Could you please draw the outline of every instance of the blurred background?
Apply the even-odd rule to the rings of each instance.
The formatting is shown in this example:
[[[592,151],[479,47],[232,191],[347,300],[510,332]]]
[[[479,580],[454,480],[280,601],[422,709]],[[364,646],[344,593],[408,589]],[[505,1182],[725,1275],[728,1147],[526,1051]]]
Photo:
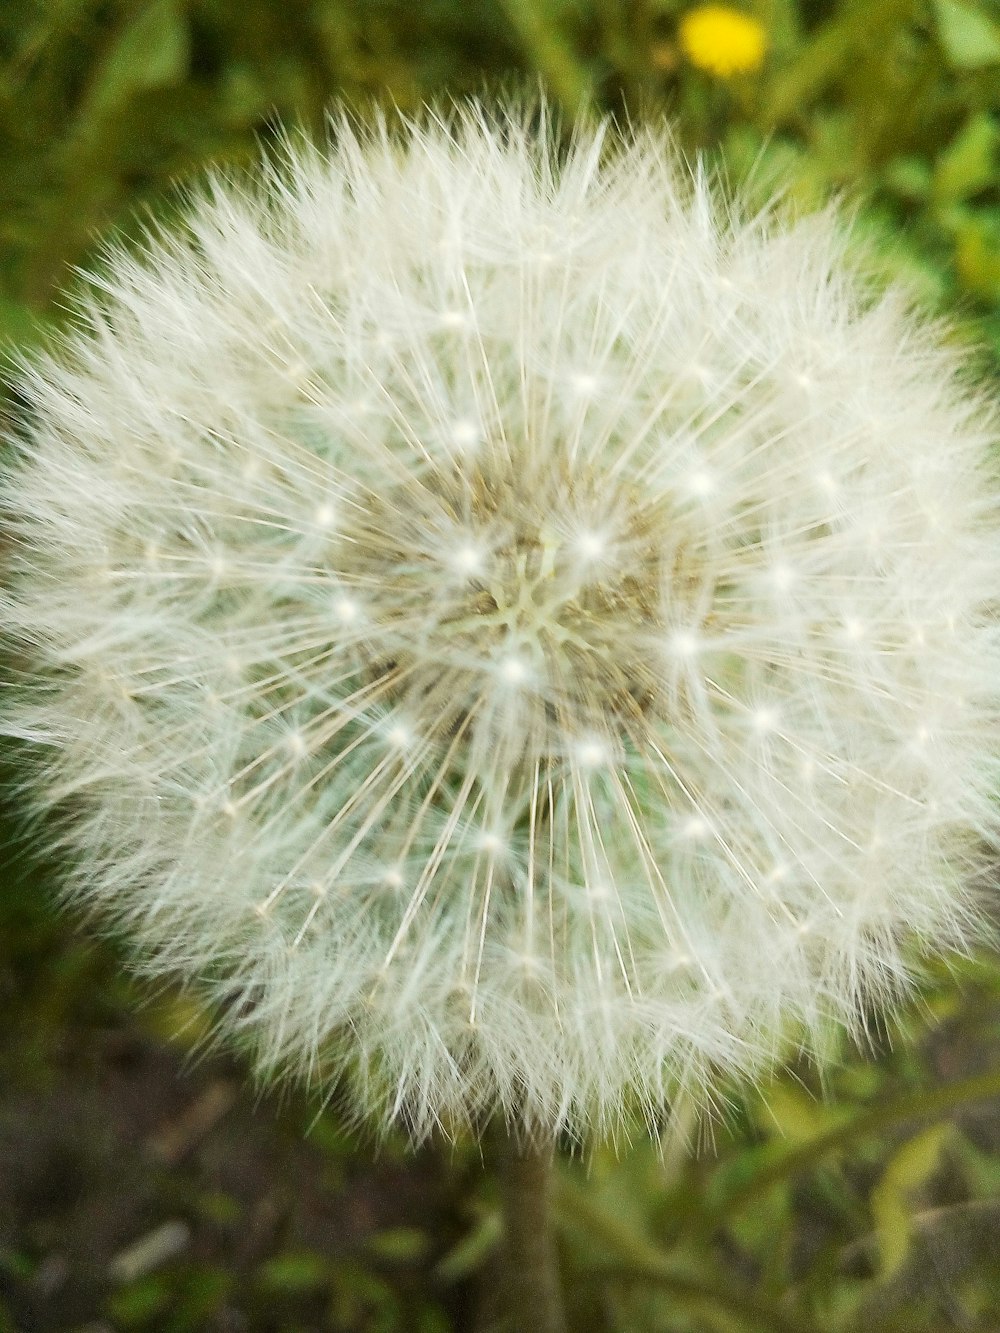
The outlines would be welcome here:
[[[0,342],[5,363],[65,320],[75,278],[110,233],[138,234],[144,216],[176,206],[176,187],[211,163],[248,165],[289,124],[321,132],[325,108],[337,98],[364,116],[375,104],[415,111],[427,98],[543,86],[570,118],[599,109],[630,117],[669,115],[686,152],[700,152],[763,199],[777,183],[804,209],[837,194],[856,213],[856,231],[882,278],[903,281],[930,310],[946,314],[981,374],[1000,376],[1000,0],[759,0],[735,6],[643,0],[6,0],[0,6]],[[124,977],[118,950],[55,905],[56,877],[17,812],[15,757],[7,755],[0,892],[0,1332],[305,1333],[317,1330],[471,1330],[485,1327],[482,1301],[501,1230],[496,1188],[474,1144],[445,1145],[411,1154],[402,1140],[375,1145],[305,1093],[254,1090],[238,1063],[211,1048],[209,1019],[182,992],[141,990]],[[933,971],[922,1000],[821,1080],[805,1065],[708,1117],[688,1114],[689,1142],[601,1149],[561,1164],[555,1206],[575,1329],[808,1333],[1000,1329],[1000,963],[988,953]]]

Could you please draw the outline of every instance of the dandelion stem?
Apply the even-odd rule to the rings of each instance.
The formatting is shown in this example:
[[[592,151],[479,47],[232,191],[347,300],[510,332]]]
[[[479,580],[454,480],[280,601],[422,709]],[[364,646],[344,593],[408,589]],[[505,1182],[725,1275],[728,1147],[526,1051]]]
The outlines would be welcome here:
[[[509,1333],[565,1333],[566,1327],[556,1249],[550,1223],[550,1204],[554,1147],[552,1143],[520,1142],[509,1133],[499,1149],[505,1224],[506,1289]]]

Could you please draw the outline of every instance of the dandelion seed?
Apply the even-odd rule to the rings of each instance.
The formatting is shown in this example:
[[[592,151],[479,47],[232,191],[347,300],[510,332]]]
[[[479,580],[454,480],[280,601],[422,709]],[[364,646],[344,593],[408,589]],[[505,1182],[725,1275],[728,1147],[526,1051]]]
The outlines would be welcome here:
[[[660,1116],[678,1094],[711,1101],[716,1080],[758,1077],[790,1033],[804,1050],[894,1001],[919,953],[968,942],[977,930],[973,875],[997,829],[999,489],[987,463],[995,419],[929,329],[849,273],[835,216],[748,218],[680,164],[659,128],[612,145],[610,127],[581,130],[563,154],[523,119],[472,110],[363,134],[338,119],[327,152],[297,154],[250,186],[221,183],[190,208],[184,235],[113,255],[73,334],[25,367],[20,388],[31,409],[3,482],[6,635],[30,674],[4,691],[0,729],[31,742],[33,801],[60,819],[69,891],[130,931],[149,968],[190,977],[252,1047],[262,1072],[331,1070],[375,1124],[405,1120],[416,1134],[497,1114],[530,1131],[615,1134],[632,1115]],[[762,36],[715,9],[712,50],[694,10],[681,25],[691,60],[722,76],[760,63]],[[304,387],[287,379],[296,363],[313,368]]]

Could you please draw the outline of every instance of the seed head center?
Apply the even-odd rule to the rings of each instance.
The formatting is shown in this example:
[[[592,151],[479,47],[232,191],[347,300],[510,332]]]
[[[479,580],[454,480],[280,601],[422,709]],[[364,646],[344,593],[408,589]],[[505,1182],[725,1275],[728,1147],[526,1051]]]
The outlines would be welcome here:
[[[512,467],[503,475],[464,477],[453,485],[397,498],[393,515],[379,510],[370,521],[369,537],[347,549],[368,551],[367,581],[379,589],[372,644],[376,661],[393,670],[392,688],[409,714],[440,718],[434,726],[477,725],[475,719],[501,717],[522,736],[554,738],[554,732],[619,731],[642,715],[656,695],[656,664],[651,647],[664,620],[665,574],[662,534],[664,516],[590,478],[556,476],[519,478]]]

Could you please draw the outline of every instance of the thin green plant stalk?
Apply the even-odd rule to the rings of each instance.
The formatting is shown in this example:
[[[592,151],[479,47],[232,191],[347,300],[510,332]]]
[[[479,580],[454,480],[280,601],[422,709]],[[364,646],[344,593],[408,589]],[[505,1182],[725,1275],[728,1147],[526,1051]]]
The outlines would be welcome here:
[[[713,1225],[738,1212],[780,1182],[817,1164],[825,1155],[868,1135],[886,1131],[910,1120],[942,1116],[966,1103],[1000,1097],[1000,1070],[992,1070],[938,1088],[903,1095],[893,1100],[876,1104],[852,1119],[836,1126],[786,1153],[729,1194],[716,1211],[706,1214],[706,1223]]]

